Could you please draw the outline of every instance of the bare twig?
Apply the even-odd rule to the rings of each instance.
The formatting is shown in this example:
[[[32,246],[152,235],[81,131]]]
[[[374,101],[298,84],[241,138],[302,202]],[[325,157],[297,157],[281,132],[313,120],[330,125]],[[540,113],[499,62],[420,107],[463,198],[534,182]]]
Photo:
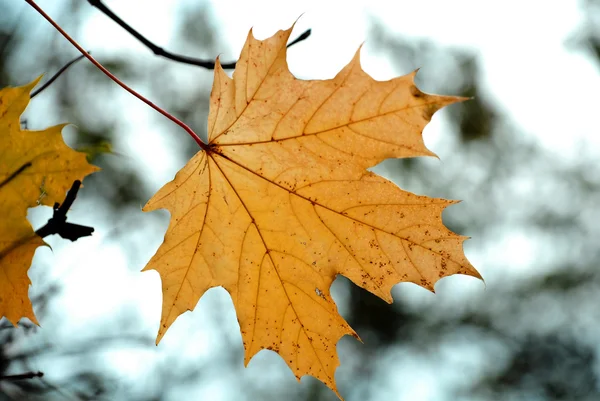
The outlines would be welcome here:
[[[80,55],[66,64],[56,73],[42,86],[38,89],[31,93],[30,98],[32,99],[48,87],[64,72],[72,65],[78,61],[84,58],[84,56]],[[88,54],[90,53],[89,51]]]
[[[37,372],[28,372],[21,374],[12,375],[0,376],[0,381],[4,380],[7,381],[14,381],[27,379],[31,379],[37,377],[43,377],[44,373],[39,371]]]
[[[76,180],[68,192],[64,201],[61,206],[57,203],[54,204],[54,211],[53,215],[44,226],[37,230],[36,229],[36,234],[42,238],[54,234],[59,234],[62,238],[74,241],[85,236],[89,236],[93,233],[94,228],[77,224],[69,223],[68,224],[66,215],[74,201],[82,181]]]
[[[47,223],[36,231],[37,235],[43,238],[49,235],[57,234],[66,239],[73,241],[85,236],[90,236],[95,228],[72,223],[68,223],[66,215],[75,200],[78,191],[81,185],[81,181],[76,180],[68,192],[62,205],[55,203],[53,216],[49,219]],[[0,187],[5,185],[33,164],[29,162],[23,165],[8,177],[4,181],[0,182]],[[17,246],[23,242],[18,240],[13,246]],[[27,241],[26,237],[23,241]]]
[[[150,41],[124,21],[105,5],[102,0],[88,0],[89,4],[95,7],[111,19],[134,37],[148,48],[156,55],[175,61],[183,63],[197,66],[209,69],[215,69],[215,60],[203,60],[173,53],[166,50]],[[288,44],[287,47],[289,47],[304,40],[309,37],[311,33],[311,29],[308,29],[297,38]],[[227,63],[221,63],[221,67],[225,69],[232,69],[236,67],[236,62],[229,62]]]
[[[200,138],[190,127],[143,96],[128,86],[103,66],[89,54],[72,38],[42,9],[36,4],[34,0],[24,0],[41,15],[66,39],[83,55],[99,69],[112,80],[128,92],[185,130],[196,142],[203,150],[208,151],[209,149],[208,145],[204,144]]]
[[[49,219],[47,223],[35,232],[16,241],[0,252],[0,260],[15,249],[31,240],[36,235],[43,238],[49,235],[57,234],[66,239],[73,241],[85,236],[90,236],[95,228],[72,223],[68,223],[66,215],[76,196],[82,181],[76,180],[68,192],[62,205],[55,203],[53,216]]]
[[[294,40],[287,44],[287,48],[288,48],[298,43],[307,39],[311,34],[312,30],[310,29],[309,29],[304,32],[298,37]]]

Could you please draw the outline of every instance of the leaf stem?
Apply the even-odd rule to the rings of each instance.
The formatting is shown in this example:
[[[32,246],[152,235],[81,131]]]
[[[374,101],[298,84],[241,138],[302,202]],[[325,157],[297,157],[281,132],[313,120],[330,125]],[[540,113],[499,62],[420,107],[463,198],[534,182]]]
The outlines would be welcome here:
[[[73,39],[47,14],[36,4],[34,0],[24,0],[41,15],[64,37],[83,55],[108,77],[124,89],[137,98],[185,130],[203,150],[208,151],[209,148],[191,128],[180,120],[156,105],[135,91],[120,80],[97,61],[88,53]]]

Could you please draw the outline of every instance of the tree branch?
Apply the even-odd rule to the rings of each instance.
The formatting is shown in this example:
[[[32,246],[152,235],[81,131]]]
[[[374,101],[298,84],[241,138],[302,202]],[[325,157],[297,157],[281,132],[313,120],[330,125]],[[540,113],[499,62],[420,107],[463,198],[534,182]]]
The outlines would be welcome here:
[[[53,234],[57,234],[66,239],[73,241],[85,236],[90,236],[93,232],[95,228],[66,222],[66,215],[74,201],[82,181],[76,180],[68,192],[62,206],[55,202],[53,215],[45,225],[36,231],[36,234],[42,238]]]
[[[4,376],[0,376],[0,381],[4,380],[9,381],[16,381],[18,380],[29,379],[37,377],[43,377],[44,373],[39,371],[37,372],[27,372],[22,374],[8,375]]]
[[[215,60],[204,60],[176,54],[168,51],[154,44],[146,38],[124,21],[105,5],[102,0],[88,0],[89,4],[95,7],[119,25],[139,41],[152,51],[155,55],[186,64],[194,65],[209,69],[215,69]],[[287,48],[306,39],[311,35],[311,29],[308,29],[297,38],[287,45]],[[228,63],[221,63],[221,67],[225,69],[231,69],[235,68],[236,62],[230,62]]]

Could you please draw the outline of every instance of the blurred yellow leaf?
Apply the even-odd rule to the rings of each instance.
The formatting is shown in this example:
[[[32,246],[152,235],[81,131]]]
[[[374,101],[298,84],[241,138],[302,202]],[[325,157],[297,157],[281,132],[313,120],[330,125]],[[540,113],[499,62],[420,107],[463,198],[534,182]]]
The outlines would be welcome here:
[[[37,323],[28,294],[28,290],[31,283],[27,273],[37,247],[44,244],[43,240],[36,235],[26,217],[28,208],[40,205],[53,206],[55,202],[62,202],[66,193],[75,180],[79,180],[99,169],[86,163],[85,154],[76,152],[64,144],[61,132],[64,125],[55,126],[42,131],[21,130],[20,117],[30,100],[29,93],[39,79],[25,86],[0,90],[0,318],[5,317],[15,325],[23,317],[29,318],[32,322]]]
[[[454,201],[418,196],[400,189],[394,183],[366,170],[387,158],[433,155],[423,144],[422,131],[434,113],[442,107],[465,99],[425,94],[414,85],[415,73],[383,82],[375,81],[360,68],[359,53],[334,79],[307,81],[294,78],[286,63],[286,45],[291,28],[261,42],[249,34],[231,80],[217,62],[208,118],[209,148],[196,154],[172,181],[157,192],[142,210],[169,209],[172,218],[163,243],[144,270],[157,269],[162,280],[163,308],[157,342],[180,314],[193,309],[202,295],[210,288],[222,285],[233,298],[244,344],[246,364],[260,349],[270,349],[280,354],[298,378],[307,374],[318,378],[338,394],[333,376],[339,363],[335,344],[344,335],[358,336],[338,313],[329,288],[339,273],[388,302],[392,302],[391,288],[399,282],[413,282],[431,290],[439,278],[458,273],[481,277],[462,253],[463,238],[444,227],[440,214]]]

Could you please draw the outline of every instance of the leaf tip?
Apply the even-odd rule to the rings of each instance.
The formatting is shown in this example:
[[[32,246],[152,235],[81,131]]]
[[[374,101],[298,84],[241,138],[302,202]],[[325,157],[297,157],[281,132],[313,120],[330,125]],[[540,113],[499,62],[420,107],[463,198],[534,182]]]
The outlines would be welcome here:
[[[157,336],[155,340],[155,345],[158,346],[161,341],[166,333],[168,327],[163,323],[161,323],[161,325],[157,334]]]
[[[43,74],[40,75],[28,84],[27,84],[22,88],[24,89],[28,92],[27,93],[31,92],[31,91],[40,81],[43,77]]]
[[[141,209],[144,212],[148,212],[155,211],[158,207],[157,208],[155,198],[153,195],[153,197],[149,199],[146,203]]]
[[[348,334],[350,335],[354,338],[360,342],[362,343],[360,344],[364,344],[364,342],[356,332],[352,329],[351,328],[351,333]]]
[[[449,98],[453,99],[451,103],[448,104],[454,103],[458,103],[475,99],[475,97],[474,96],[470,97],[454,96],[450,96]]]
[[[433,157],[439,160],[441,160],[441,159],[436,153],[425,147],[424,156]]]
[[[361,68],[362,71],[361,61],[360,56],[361,58],[361,51],[363,47],[365,42],[362,42],[358,47],[351,61],[352,64],[358,64]]]
[[[247,41],[245,42],[248,42],[250,40],[256,40],[256,39],[253,33],[253,28],[255,27],[250,27],[247,37]]]
[[[305,13],[303,11],[296,19],[292,24],[290,28],[287,29],[290,31],[291,34],[291,32],[295,26],[296,24]]]

